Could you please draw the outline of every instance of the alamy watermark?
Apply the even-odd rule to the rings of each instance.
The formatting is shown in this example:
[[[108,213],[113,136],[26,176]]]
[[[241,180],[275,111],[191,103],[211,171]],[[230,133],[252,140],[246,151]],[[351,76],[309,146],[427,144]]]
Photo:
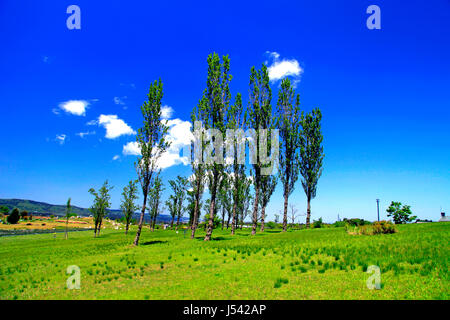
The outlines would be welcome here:
[[[66,23],[66,25],[69,30],[80,29],[81,29],[81,10],[79,6],[75,5],[71,5],[67,7],[66,13],[71,15],[67,18]]]
[[[72,265],[67,267],[66,273],[70,275],[67,280],[66,283],[67,284],[67,288],[71,290],[75,289],[79,290],[81,286],[81,273],[80,268],[76,265]]]
[[[246,158],[246,147],[249,149],[249,164],[260,164],[261,170],[261,175],[271,175],[276,173],[278,169],[279,147],[279,129],[248,129],[245,131],[242,129],[227,129],[224,133],[218,129],[212,128],[208,129],[204,128],[201,121],[195,121],[191,145],[185,145],[182,150],[184,156],[189,158],[191,163],[211,165],[212,164],[231,164],[235,163],[244,165]]]
[[[368,14],[372,14],[367,18],[366,22],[366,25],[369,30],[377,29],[381,29],[381,11],[379,6],[375,5],[369,5],[371,6],[367,7],[366,12]]]
[[[376,289],[378,290],[381,289],[381,272],[379,266],[374,265],[370,265],[372,266],[369,266],[366,272],[372,275],[368,278],[366,282],[367,288],[371,290]]]

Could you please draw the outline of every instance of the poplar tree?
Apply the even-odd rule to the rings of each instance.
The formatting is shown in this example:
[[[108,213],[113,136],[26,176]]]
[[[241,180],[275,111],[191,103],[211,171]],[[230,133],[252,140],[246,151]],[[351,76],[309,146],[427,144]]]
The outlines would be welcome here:
[[[124,215],[126,226],[125,230],[125,234],[129,233],[128,232],[132,217],[135,211],[139,209],[139,206],[134,203],[138,198],[138,189],[137,185],[138,181],[136,180],[130,180],[127,186],[123,187],[121,209]]]
[[[266,207],[269,202],[272,195],[276,187],[277,183],[277,176],[275,175],[264,175],[266,176],[261,176],[261,191],[260,196],[261,218],[261,227],[260,229],[263,233],[265,226],[265,213]]]
[[[319,108],[314,108],[311,113],[304,114],[302,111],[301,120],[301,124],[302,132],[300,138],[300,154],[301,158],[300,165],[300,172],[302,176],[302,184],[307,200],[307,207],[306,228],[310,227],[311,206],[310,205],[311,200],[316,197],[317,184],[322,172],[322,165],[324,156],[322,143],[323,139],[321,128],[321,121],[322,115]]]
[[[90,188],[89,191],[94,197],[94,201],[93,205],[89,210],[93,213],[94,221],[94,237],[100,234],[101,227],[104,216],[106,216],[109,209],[111,205],[110,200],[110,192],[113,188],[113,186],[110,186],[108,180],[106,180],[103,185],[98,192],[93,188]]]
[[[149,194],[150,200],[150,205],[148,209],[150,218],[150,227],[151,231],[154,231],[157,217],[160,211],[161,194],[164,189],[164,187],[162,181],[160,177],[160,170],[153,181],[153,186],[150,190]]]
[[[174,221],[177,213],[177,199],[174,195],[170,195],[168,199],[166,200],[165,204],[168,210],[171,217],[171,222],[170,227],[173,228]]]
[[[202,197],[204,190],[206,170],[205,165],[203,162],[203,157],[205,148],[204,133],[202,129],[198,129],[198,131],[192,126],[191,130],[194,134],[194,140],[191,144],[191,165],[193,173],[189,182],[192,189],[191,194],[187,194],[191,200],[189,207],[192,213],[191,226],[191,239],[194,239],[196,228],[197,228],[200,215]],[[204,95],[199,102],[197,107],[194,107],[191,113],[191,121],[194,125],[196,121],[201,121],[204,119],[207,101]]]
[[[227,114],[227,128],[235,131],[232,136],[227,135],[227,143],[230,144],[233,155],[232,173],[230,178],[232,190],[232,211],[231,234],[234,235],[237,224],[239,210],[239,206],[242,202],[242,194],[245,187],[247,177],[245,173],[245,162],[245,139],[243,129],[244,129],[245,113],[242,101],[242,97],[239,92],[236,96],[234,105],[231,106]],[[239,149],[243,146],[243,150]],[[241,158],[243,152],[243,160]],[[228,228],[228,222],[227,224],[227,230]]]
[[[69,198],[66,205],[66,209],[65,216],[66,220],[65,235],[65,239],[68,239],[68,222],[69,218],[76,215],[72,212],[71,199],[72,198]]]
[[[222,63],[218,55],[215,53],[209,55],[207,60],[208,66],[207,87],[204,94],[206,99],[203,111],[204,116],[203,118],[205,129],[216,129],[220,136],[210,137],[210,147],[207,151],[206,155],[207,159],[214,159],[211,161],[207,161],[207,169],[210,188],[210,195],[209,218],[207,222],[206,234],[204,240],[207,241],[211,240],[212,231],[214,226],[215,209],[217,193],[222,175],[224,174],[224,166],[223,162],[224,155],[223,144],[221,144],[219,138],[224,140],[226,124],[225,115],[229,107],[230,99],[230,94],[229,83],[233,77],[229,74],[230,68],[230,60],[228,56],[222,56]]]
[[[281,88],[278,93],[277,112],[276,126],[279,130],[281,139],[280,143],[279,162],[280,166],[279,174],[283,187],[284,204],[283,225],[283,230],[285,233],[287,229],[288,199],[294,190],[295,184],[299,177],[300,165],[300,159],[299,148],[301,131],[300,116],[300,107],[299,94],[296,98],[295,107],[293,101],[295,94],[289,78],[284,78],[281,83]]]
[[[188,182],[186,178],[179,176],[177,176],[176,184],[177,186],[177,194],[176,192],[177,202],[176,212],[177,218],[176,229],[178,229],[181,217],[183,216],[183,210],[184,208],[183,203],[186,197],[186,186]]]
[[[246,116],[246,124],[247,128],[253,129],[255,133],[252,138],[255,147],[254,150],[253,166],[252,170],[254,189],[255,192],[254,199],[252,219],[253,224],[252,231],[252,235],[256,234],[258,215],[258,207],[260,199],[262,168],[266,165],[262,161],[263,154],[261,153],[260,136],[261,134],[260,129],[271,129],[273,125],[271,100],[272,94],[269,82],[269,77],[267,67],[263,63],[261,70],[257,71],[254,66],[251,69],[249,88],[249,104]]]
[[[163,85],[161,80],[155,81],[150,86],[148,97],[148,101],[145,101],[141,107],[141,112],[144,119],[143,126],[138,130],[137,141],[141,154],[135,163],[135,167],[141,187],[143,196],[143,203],[136,236],[134,242],[134,246],[138,245],[145,215],[148,195],[151,181],[154,174],[157,170],[158,165],[158,161],[163,153],[169,148],[170,142],[165,139],[169,128],[167,124],[167,120],[163,121],[161,113],[161,103],[163,96]]]

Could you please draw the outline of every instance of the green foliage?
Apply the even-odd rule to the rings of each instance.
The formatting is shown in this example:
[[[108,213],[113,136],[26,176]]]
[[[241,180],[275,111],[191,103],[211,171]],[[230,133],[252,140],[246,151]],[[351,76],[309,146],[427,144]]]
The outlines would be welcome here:
[[[2,205],[1,207],[0,205],[0,213],[5,215],[9,213],[9,208],[6,206]]]
[[[95,228],[94,229],[94,236],[100,233],[102,223],[104,216],[106,216],[107,212],[111,205],[110,200],[110,192],[113,188],[113,186],[110,186],[108,180],[106,180],[103,185],[98,192],[93,188],[89,188],[89,193],[94,196],[94,202],[91,208],[89,209],[93,215],[94,219]]]
[[[214,215],[213,225],[213,229],[216,229],[221,225],[222,221],[218,216]],[[207,214],[205,214],[204,218],[206,225],[210,219],[210,216],[208,212]]]
[[[374,222],[372,226],[373,234],[389,234],[397,232],[397,230],[394,224],[392,224],[392,222],[383,220],[378,222],[379,221]]]
[[[7,222],[11,224],[17,224],[20,218],[20,213],[18,208],[14,208],[10,214],[9,214],[7,218]]]
[[[27,219],[28,217],[28,211],[26,210],[22,210],[20,213],[20,218],[23,219]]]
[[[142,190],[143,196],[143,204],[137,233],[134,241],[134,245],[138,245],[143,224],[150,184],[154,174],[158,169],[158,162],[163,154],[170,146],[171,142],[165,139],[169,128],[167,124],[167,120],[163,121],[161,112],[163,93],[163,82],[155,80],[150,86],[148,95],[148,100],[144,102],[141,107],[141,111],[143,118],[143,126],[139,128],[136,140],[140,149],[140,155],[135,163],[135,167]]]
[[[319,219],[314,221],[313,224],[313,228],[323,228],[324,226],[324,224],[321,217]]]
[[[135,202],[138,198],[137,180],[130,180],[127,186],[123,188],[122,196],[121,209],[124,215],[124,220],[126,227],[125,233],[127,233],[131,222],[132,217],[135,211],[139,209],[139,206]]]
[[[66,220],[65,235],[65,239],[69,238],[68,237],[68,221],[70,217],[75,216],[76,216],[76,214],[72,212],[71,199],[72,198],[69,198],[66,204],[66,211],[65,216]]]
[[[305,114],[302,111],[301,118],[301,123],[302,133],[300,136],[300,154],[301,158],[300,165],[300,172],[302,176],[302,186],[306,195],[308,204],[307,209],[306,227],[309,228],[310,218],[310,200],[316,197],[317,184],[322,172],[322,164],[324,156],[322,143],[323,139],[321,128],[321,123],[322,115],[320,109],[318,108],[312,110],[312,112]]]
[[[277,228],[277,223],[273,222],[274,221],[271,221],[267,222],[265,226],[266,226],[267,229],[273,229]]]
[[[255,235],[258,217],[258,207],[261,201],[260,198],[262,196],[261,187],[263,183],[269,183],[268,179],[273,179],[265,175],[272,172],[273,167],[269,167],[274,163],[268,164],[264,163],[263,159],[267,157],[271,150],[271,137],[274,126],[274,120],[272,116],[272,107],[271,103],[272,97],[272,92],[270,87],[270,83],[267,66],[263,64],[260,70],[256,70],[253,66],[250,71],[249,92],[249,103],[245,117],[245,122],[246,128],[252,132],[252,142],[253,150],[252,154],[253,160],[253,166],[251,172],[253,176],[253,183],[255,192],[252,219],[253,227],[252,232]],[[265,188],[266,198],[270,198],[271,190],[271,186],[266,184]],[[267,130],[267,137],[261,134],[261,129]],[[262,148],[262,145],[267,145],[266,149]],[[276,183],[276,181],[270,181],[270,184]],[[267,139],[267,142],[262,140]],[[265,149],[266,154],[263,153]]]
[[[294,190],[295,184],[298,178],[300,167],[300,159],[299,148],[301,131],[300,110],[300,100],[297,94],[295,105],[294,104],[295,89],[292,86],[289,78],[284,78],[281,83],[281,88],[278,93],[276,128],[278,128],[281,138],[279,150],[279,161],[280,167],[279,174],[283,187],[283,194],[285,201],[283,220],[283,230],[286,231],[287,225],[287,216],[288,198]]]
[[[351,226],[361,226],[365,225],[370,224],[370,222],[363,219],[356,218],[352,218],[350,219],[344,218],[342,222],[345,224],[347,223],[348,224]]]
[[[345,227],[346,223],[345,221],[337,221],[333,223],[333,227]]]
[[[218,54],[214,53],[209,55],[207,59],[208,67],[208,71],[206,88],[204,92],[204,103],[200,105],[201,120],[206,129],[214,129],[218,131],[218,137],[211,136],[205,153],[206,159],[206,166],[208,174],[209,184],[209,189],[211,196],[210,207],[210,211],[214,215],[217,210],[215,209],[217,193],[220,186],[220,182],[224,173],[224,154],[217,152],[215,146],[218,141],[225,139],[226,119],[225,114],[229,108],[231,96],[230,91],[229,84],[232,78],[230,71],[230,60],[228,56],[223,56],[221,61]],[[213,228],[214,220],[214,216],[211,216],[207,226],[207,232],[205,236],[206,241],[210,240]]]
[[[371,235],[390,234],[398,232],[395,226],[391,221],[377,221],[372,224],[358,225],[351,225],[347,223],[345,228],[348,234],[355,235]]]
[[[151,230],[154,230],[156,226],[156,219],[160,212],[161,200],[162,193],[165,189],[163,185],[162,180],[160,176],[160,170],[153,180],[153,184],[149,191],[149,206],[147,207],[150,217],[150,224]]]
[[[167,207],[172,218],[171,225],[172,227],[175,218],[177,218],[177,227],[181,217],[183,213],[183,202],[186,196],[186,190],[188,181],[185,177],[177,176],[176,180],[169,180],[169,183],[172,189],[173,194],[169,198],[166,202],[166,207]]]
[[[392,201],[389,207],[386,211],[388,212],[387,216],[392,217],[396,225],[397,224],[401,224],[413,221],[417,218],[417,216],[413,216],[409,205],[404,205],[402,206],[401,202],[396,202]]]

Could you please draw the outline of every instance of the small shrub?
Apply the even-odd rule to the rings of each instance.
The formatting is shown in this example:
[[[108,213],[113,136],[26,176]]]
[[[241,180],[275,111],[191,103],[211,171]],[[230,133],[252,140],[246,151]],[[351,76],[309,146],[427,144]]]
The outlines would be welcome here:
[[[275,229],[277,226],[278,225],[274,222],[270,221],[266,223],[265,226],[267,229]]]
[[[383,220],[383,221],[376,222],[372,225],[373,233],[374,234],[391,234],[397,232],[397,230],[395,226],[392,222]]]
[[[314,221],[313,224],[313,228],[323,228],[324,226],[321,216],[319,219]]]
[[[11,213],[7,218],[7,222],[11,224],[17,224],[20,218],[20,215],[19,210],[20,209],[14,208]]]

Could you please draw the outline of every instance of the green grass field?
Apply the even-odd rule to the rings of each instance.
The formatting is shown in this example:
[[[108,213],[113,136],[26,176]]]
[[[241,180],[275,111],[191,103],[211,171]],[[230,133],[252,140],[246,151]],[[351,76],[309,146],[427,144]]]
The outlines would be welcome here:
[[[357,236],[347,234],[343,228],[333,228],[291,231],[283,234],[278,230],[270,230],[252,237],[247,230],[240,231],[233,237],[226,231],[214,230],[213,241],[203,242],[203,232],[199,231],[195,240],[171,230],[150,232],[147,228],[143,231],[139,248],[131,246],[134,236],[133,229],[126,238],[122,231],[105,230],[99,238],[93,238],[93,232],[72,232],[68,240],[64,240],[62,233],[54,240],[52,234],[6,237],[0,238],[0,299],[449,299],[449,287],[448,266],[450,224],[442,223],[399,225],[399,233],[374,236]],[[67,275],[66,270],[69,265],[78,265],[81,270],[81,290],[70,290],[66,288]],[[366,282],[370,275],[365,272],[370,264],[381,267],[381,290],[368,290]]]

